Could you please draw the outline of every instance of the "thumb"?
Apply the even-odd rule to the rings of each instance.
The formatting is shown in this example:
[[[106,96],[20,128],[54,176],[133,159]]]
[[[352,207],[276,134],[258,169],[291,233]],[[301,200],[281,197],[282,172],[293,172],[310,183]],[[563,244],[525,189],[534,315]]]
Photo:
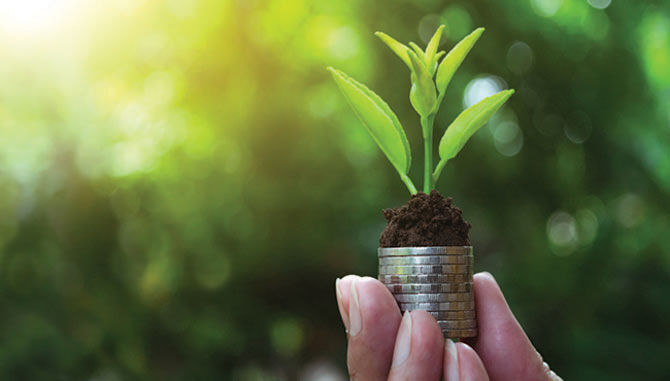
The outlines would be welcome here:
[[[491,273],[477,273],[473,278],[479,335],[474,344],[474,348],[484,364],[491,380],[562,380],[549,367],[543,360],[541,356],[533,346],[520,325],[509,308],[500,288]]]

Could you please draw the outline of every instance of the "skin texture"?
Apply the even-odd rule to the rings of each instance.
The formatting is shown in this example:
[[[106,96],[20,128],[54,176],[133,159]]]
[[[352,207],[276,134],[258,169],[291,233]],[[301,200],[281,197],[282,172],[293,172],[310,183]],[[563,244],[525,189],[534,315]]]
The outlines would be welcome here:
[[[473,380],[562,380],[552,372],[535,349],[510,310],[499,287],[490,273],[479,273],[474,275],[475,300],[478,322],[479,336],[469,345],[463,342],[454,343],[450,340],[444,340],[438,325],[432,316],[424,311],[411,311],[402,316],[393,297],[386,287],[374,278],[349,275],[336,281],[336,293],[338,306],[348,338],[347,366],[351,380]]]

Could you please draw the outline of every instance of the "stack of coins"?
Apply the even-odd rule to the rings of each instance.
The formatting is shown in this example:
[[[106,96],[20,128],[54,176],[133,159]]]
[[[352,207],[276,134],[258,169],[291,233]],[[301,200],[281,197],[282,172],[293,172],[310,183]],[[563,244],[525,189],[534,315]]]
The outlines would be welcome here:
[[[448,247],[423,247],[379,248],[378,252],[379,262],[379,279],[393,294],[402,312],[409,310],[426,310],[435,317],[443,332],[445,338],[463,338],[477,336],[477,330],[473,284],[473,258],[471,246],[450,246]]]

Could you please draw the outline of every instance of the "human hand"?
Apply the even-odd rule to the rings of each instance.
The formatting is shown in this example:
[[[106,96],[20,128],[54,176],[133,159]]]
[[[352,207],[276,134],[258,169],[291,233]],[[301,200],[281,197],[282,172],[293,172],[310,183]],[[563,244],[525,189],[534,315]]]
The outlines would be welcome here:
[[[352,380],[444,380],[448,381],[467,380],[561,380],[548,366],[533,346],[509,308],[499,287],[491,274],[485,272],[474,275],[475,301],[479,335],[473,342],[472,347],[462,342],[455,343],[451,340],[445,340],[436,320],[428,312],[417,310],[401,315],[397,303],[388,289],[380,282],[374,278],[349,275],[336,281],[336,291],[338,306],[348,336],[347,366]]]

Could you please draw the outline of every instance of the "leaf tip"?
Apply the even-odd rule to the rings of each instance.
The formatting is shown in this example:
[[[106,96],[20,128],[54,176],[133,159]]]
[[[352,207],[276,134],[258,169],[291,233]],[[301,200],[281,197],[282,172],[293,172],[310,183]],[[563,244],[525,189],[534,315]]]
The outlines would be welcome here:
[[[425,53],[423,49],[417,44],[413,42],[409,42],[410,47],[416,52],[418,57],[421,57],[422,61],[424,59],[425,55]]]
[[[390,36],[385,33],[381,31],[377,31],[373,34],[377,37],[383,41],[386,42],[385,40],[392,39]]]
[[[412,65],[415,72],[419,72],[420,68],[419,64],[420,65],[423,65],[420,60],[420,59],[417,54],[413,51],[412,50],[408,50],[407,52]]]
[[[338,76],[340,75],[340,71],[337,69],[331,66],[327,66],[326,69],[328,71],[334,76]]]
[[[469,34],[473,37],[475,41],[478,40],[486,29],[483,27],[479,27]]]

